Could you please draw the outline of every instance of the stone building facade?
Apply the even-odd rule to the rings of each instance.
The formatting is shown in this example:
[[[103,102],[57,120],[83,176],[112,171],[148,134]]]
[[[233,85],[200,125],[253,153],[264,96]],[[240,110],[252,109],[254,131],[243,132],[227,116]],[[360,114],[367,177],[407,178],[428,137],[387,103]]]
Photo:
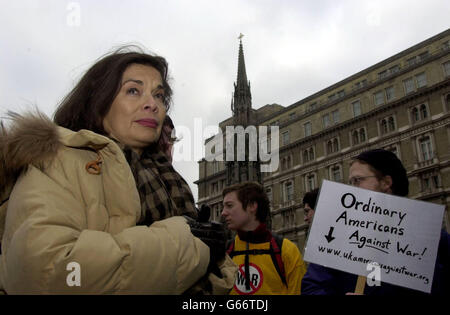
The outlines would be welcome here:
[[[407,197],[446,205],[443,226],[450,230],[450,103],[450,33],[449,29],[353,75],[287,107],[276,104],[268,105],[256,109],[248,108],[253,124],[260,126],[279,126],[279,167],[275,172],[261,173],[261,180],[271,200],[272,229],[290,239],[302,250],[306,242],[307,228],[303,218],[302,198],[306,192],[320,186],[323,179],[346,183],[351,158],[368,149],[383,148],[393,151],[403,161],[410,181],[410,193]],[[220,161],[209,162],[204,159],[199,161],[198,200],[199,205],[207,203],[212,207],[213,219],[219,220],[222,207],[221,191],[227,184],[227,163]],[[236,121],[231,117],[218,124],[223,131],[227,127]]]

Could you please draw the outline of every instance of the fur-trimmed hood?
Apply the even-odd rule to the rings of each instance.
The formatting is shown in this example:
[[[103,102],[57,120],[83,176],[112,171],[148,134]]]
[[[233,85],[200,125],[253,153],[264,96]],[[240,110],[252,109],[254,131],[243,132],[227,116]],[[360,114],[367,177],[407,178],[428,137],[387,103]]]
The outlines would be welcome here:
[[[28,112],[23,115],[8,111],[6,119],[0,123],[0,205],[8,196],[11,189],[19,175],[26,170],[30,164],[42,170],[50,164],[60,148],[63,146],[72,147],[80,147],[89,148],[95,151],[100,150],[114,141],[104,136],[100,135],[88,130],[81,130],[77,132],[64,128],[58,126],[54,123],[44,114],[36,110],[35,112]]]
[[[12,187],[18,176],[31,164],[39,168],[43,168],[56,154],[61,144],[57,126],[46,116],[38,111],[34,111],[22,115],[12,112],[8,112],[6,119],[0,123],[0,202],[7,198]]]

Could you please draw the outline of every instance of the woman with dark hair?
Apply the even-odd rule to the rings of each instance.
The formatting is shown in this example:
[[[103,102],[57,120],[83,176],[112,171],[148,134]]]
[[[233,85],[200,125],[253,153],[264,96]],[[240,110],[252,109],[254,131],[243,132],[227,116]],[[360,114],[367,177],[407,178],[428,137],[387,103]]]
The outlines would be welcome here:
[[[222,234],[217,231],[202,231],[203,225],[198,223],[192,229],[183,216],[197,218],[194,199],[187,183],[174,169],[166,154],[169,136],[161,137],[162,128],[170,122],[166,115],[171,103],[172,91],[168,83],[168,65],[164,58],[144,53],[121,49],[102,58],[90,68],[73,90],[63,99],[53,118],[56,125],[40,113],[22,116],[10,113],[13,122],[8,128],[0,126],[0,231],[2,254],[0,258],[0,289],[9,294],[83,293],[156,294],[181,294],[206,276],[210,281],[210,294],[225,294],[233,286],[235,266],[228,257],[215,257],[209,249],[211,243],[220,244]],[[220,270],[219,276],[206,272],[211,269]],[[223,247],[225,252],[225,236],[223,232]],[[200,235],[209,235],[204,240]]]

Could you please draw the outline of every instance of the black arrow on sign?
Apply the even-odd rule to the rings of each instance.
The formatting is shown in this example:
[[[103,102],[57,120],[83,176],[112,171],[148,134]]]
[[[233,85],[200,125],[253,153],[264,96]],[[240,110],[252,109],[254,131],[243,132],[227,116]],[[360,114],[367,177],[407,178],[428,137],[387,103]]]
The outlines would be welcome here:
[[[330,229],[328,235],[325,235],[326,240],[327,238],[328,243],[329,243],[335,239],[336,238],[332,236],[333,230],[334,232],[334,227],[330,227]]]

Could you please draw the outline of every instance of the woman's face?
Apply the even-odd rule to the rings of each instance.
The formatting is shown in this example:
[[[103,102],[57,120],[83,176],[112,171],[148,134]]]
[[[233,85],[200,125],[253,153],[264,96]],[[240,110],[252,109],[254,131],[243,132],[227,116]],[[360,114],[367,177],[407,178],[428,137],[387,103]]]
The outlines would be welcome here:
[[[166,114],[166,107],[164,103],[165,95],[162,79],[160,74],[154,67],[138,64],[131,64],[123,73],[118,93],[114,100],[107,114],[103,120],[103,126],[109,137],[114,138],[122,144],[126,145],[139,152],[145,147],[158,141]]]

